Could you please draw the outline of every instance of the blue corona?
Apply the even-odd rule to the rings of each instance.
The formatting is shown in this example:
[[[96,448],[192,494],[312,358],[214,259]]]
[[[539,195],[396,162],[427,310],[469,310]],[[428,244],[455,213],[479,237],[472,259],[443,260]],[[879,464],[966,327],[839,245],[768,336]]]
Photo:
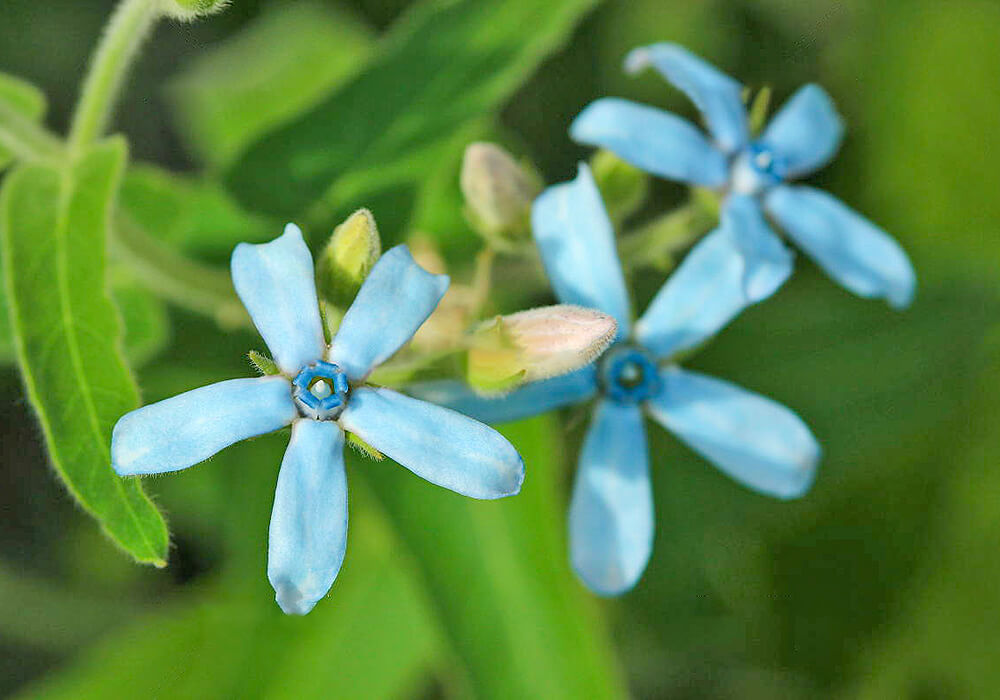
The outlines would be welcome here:
[[[349,388],[348,378],[338,365],[323,361],[318,361],[308,365],[299,372],[292,383],[292,394],[299,412],[304,416],[316,420],[335,420],[343,411],[346,405]]]
[[[604,356],[600,369],[600,379],[606,396],[619,403],[633,404],[640,403],[658,394],[662,388],[662,383],[656,363],[650,354],[639,347],[628,345],[621,345],[612,349]]]

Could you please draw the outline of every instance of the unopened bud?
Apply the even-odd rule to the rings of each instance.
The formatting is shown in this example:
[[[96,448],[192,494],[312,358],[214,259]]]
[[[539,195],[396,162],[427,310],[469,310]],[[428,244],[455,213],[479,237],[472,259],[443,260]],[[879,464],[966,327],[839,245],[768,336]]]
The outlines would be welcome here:
[[[190,21],[223,11],[229,4],[229,0],[162,0],[164,14],[185,21]]]
[[[505,150],[493,143],[477,142],[468,146],[464,155],[460,179],[461,188],[467,205],[467,214],[472,225],[481,232],[489,236],[504,235],[513,238],[525,235],[529,231],[530,208],[533,200],[542,189],[536,177],[520,164]]]
[[[468,354],[467,379],[471,386],[484,393],[499,393],[511,390],[521,383],[541,380],[571,372],[591,362],[611,344],[617,332],[617,323],[612,317],[599,311],[570,305],[559,305],[534,309],[496,318],[481,325],[472,335]]]
[[[644,202],[648,194],[649,186],[649,177],[645,172],[626,162],[607,149],[599,149],[591,158],[590,167],[612,221],[619,222],[637,210]]]
[[[381,242],[374,218],[368,209],[359,209],[335,229],[317,264],[317,284],[320,295],[337,308],[344,309],[349,307],[361,285],[381,254]]]

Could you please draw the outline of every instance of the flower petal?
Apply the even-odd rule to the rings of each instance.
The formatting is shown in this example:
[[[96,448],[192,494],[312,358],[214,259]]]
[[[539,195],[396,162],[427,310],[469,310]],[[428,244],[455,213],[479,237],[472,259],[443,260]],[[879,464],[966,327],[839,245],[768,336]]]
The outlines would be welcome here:
[[[625,59],[625,70],[630,73],[636,73],[651,65],[672,84],[686,94],[702,113],[708,128],[718,145],[727,153],[732,153],[746,144],[748,137],[747,116],[742,97],[742,87],[739,82],[726,75],[707,62],[677,44],[669,43],[659,43],[634,49]]]
[[[429,273],[415,262],[406,245],[398,245],[384,254],[372,269],[345,315],[329,351],[330,360],[342,367],[351,379],[363,379],[373,368],[386,360],[408,341],[433,311],[448,288],[449,276]]]
[[[749,487],[762,493],[784,499],[796,498],[804,494],[812,484],[821,452],[820,446],[804,422],[790,410],[771,400],[717,379],[675,367],[668,367],[661,371],[664,391],[646,404],[651,416],[686,444],[731,477]]]
[[[267,576],[276,594],[276,602],[286,614],[305,615],[328,592],[338,574],[345,556],[348,520],[347,486],[343,455],[344,434],[335,422],[300,419],[293,424],[292,435],[280,468],[268,534],[269,538]]]
[[[641,410],[636,405],[620,404],[605,400],[597,405],[592,423],[586,435],[575,480],[569,514],[569,528],[571,559],[575,571],[589,588],[600,595],[610,596],[622,594],[634,586],[644,570],[651,554],[654,525],[653,504],[648,464],[647,443]]]
[[[202,461],[235,442],[276,430],[292,422],[298,415],[292,399],[289,381],[280,375],[267,377],[234,379],[205,386],[135,410],[121,417],[113,429],[111,450],[112,466],[119,475],[145,475],[184,469]]]
[[[829,95],[818,85],[810,84],[798,90],[775,115],[766,128],[760,140],[780,157],[786,169],[785,176],[798,177],[818,169],[830,161],[836,153],[843,138],[844,126]]]
[[[614,317],[618,324],[618,337],[628,336],[631,320],[630,305],[616,248],[613,228],[590,170],[585,164],[580,164],[577,179],[548,188],[536,199],[532,208],[532,225],[534,237],[556,297],[562,302],[600,310]]]
[[[743,258],[744,267],[743,282],[749,303],[757,303],[771,296],[789,277],[793,268],[793,255],[767,223],[756,199],[745,195],[730,194],[722,210],[722,225],[730,229]]]
[[[577,371],[557,377],[527,384],[502,397],[494,398],[485,397],[474,392],[463,382],[447,380],[415,384],[407,387],[409,393],[423,400],[441,405],[486,423],[492,424],[509,422],[544,413],[591,398],[597,392],[596,371],[592,365]]]
[[[605,148],[641,169],[664,178],[711,187],[722,187],[729,177],[726,156],[711,144],[693,124],[673,114],[651,107],[617,98],[602,98],[588,105],[574,120],[570,129],[571,138],[580,143]]]
[[[454,411],[403,395],[388,389],[365,387],[353,391],[346,409],[340,418],[341,426],[422,478],[461,494],[480,499],[494,499],[518,493],[524,478],[524,464],[516,450],[500,433],[477,421]]]
[[[319,312],[312,257],[297,226],[288,223],[282,236],[266,244],[239,243],[233,252],[231,266],[234,287],[280,369],[286,374],[293,375],[306,365],[322,358],[326,346]]]
[[[852,292],[864,297],[885,298],[893,307],[902,308],[910,304],[915,293],[916,277],[910,260],[896,241],[875,225],[828,193],[805,186],[782,186],[772,190],[766,197],[765,206],[790,237],[802,248],[833,278]]]
[[[792,258],[775,234],[768,229],[755,203],[747,197],[729,196],[723,210],[720,226],[709,234],[692,249],[662,287],[636,325],[636,339],[661,359],[695,347],[720,330],[754,301],[759,301],[774,292],[792,272]]]

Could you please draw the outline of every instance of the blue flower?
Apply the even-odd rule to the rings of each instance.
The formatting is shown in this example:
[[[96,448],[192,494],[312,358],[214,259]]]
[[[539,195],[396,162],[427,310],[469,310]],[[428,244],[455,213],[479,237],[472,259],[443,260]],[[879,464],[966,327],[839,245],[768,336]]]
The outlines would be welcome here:
[[[435,308],[449,284],[447,276],[430,274],[416,264],[405,246],[396,246],[379,259],[362,286],[329,347],[325,343],[314,280],[312,258],[297,226],[288,225],[280,238],[263,245],[239,244],[231,257],[234,286],[279,367],[281,375],[229,380],[205,386],[130,412],[117,421],[112,438],[112,465],[119,475],[142,475],[180,470],[201,462],[232,443],[292,425],[291,438],[280,467],[269,533],[268,576],[280,607],[287,613],[306,614],[333,584],[345,556],[347,527],[347,489],[343,452],[346,430],[430,482],[474,498],[493,499],[518,493],[524,476],[524,464],[513,446],[495,430],[459,413],[382,388],[364,385],[368,374],[405,344]]]
[[[500,399],[483,399],[458,382],[427,383],[413,387],[414,393],[488,422],[511,421],[599,397],[583,446],[570,507],[569,526],[571,561],[585,585],[601,595],[619,595],[634,586],[647,564],[653,541],[653,508],[643,413],[649,416],[728,475],[758,492],[784,499],[799,497],[813,484],[821,448],[803,421],[782,405],[717,379],[680,368],[672,358],[703,343],[746,307],[741,264],[728,237],[714,235],[693,250],[662,287],[642,317],[633,326],[630,305],[616,251],[612,227],[589,169],[583,164],[574,182],[551,187],[538,198],[532,212],[534,235],[557,298],[564,303],[595,307],[615,317],[621,332],[615,343],[595,365],[568,375],[527,385]],[[764,226],[756,209],[724,212],[719,231],[730,234],[738,226]]]
[[[581,143],[607,148],[638,167],[662,177],[719,190],[727,195],[723,208],[761,206],[786,234],[834,279],[853,293],[866,297],[884,297],[894,308],[906,307],[915,293],[915,273],[905,253],[890,236],[834,197],[812,187],[787,185],[788,180],[807,175],[830,161],[838,149],[845,129],[828,94],[818,85],[805,85],[780,109],[758,139],[751,140],[740,84],[678,45],[662,43],[633,50],[625,60],[626,71],[636,72],[650,65],[691,98],[704,117],[710,138],[689,122],[673,114],[622,99],[605,97],[588,105],[572,123],[570,135]],[[778,237],[766,225],[755,231],[735,230],[745,266],[746,288],[749,301],[759,301],[774,292],[774,271],[791,266],[791,256]]]

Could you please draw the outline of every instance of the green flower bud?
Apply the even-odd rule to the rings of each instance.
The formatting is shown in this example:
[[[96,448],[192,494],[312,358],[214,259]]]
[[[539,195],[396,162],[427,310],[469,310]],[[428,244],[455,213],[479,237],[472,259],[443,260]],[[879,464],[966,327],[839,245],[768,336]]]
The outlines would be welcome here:
[[[541,190],[541,186],[536,176],[500,147],[492,143],[476,142],[466,148],[461,169],[460,184],[466,203],[466,212],[472,226],[487,238],[502,236],[509,238],[516,238],[528,235],[531,203]]]
[[[648,194],[649,186],[649,175],[621,159],[611,151],[600,149],[593,154],[590,163],[591,170],[603,198],[610,217],[615,223],[619,223],[628,216],[636,211],[644,202]]]
[[[180,20],[191,21],[203,17],[221,12],[229,5],[229,0],[163,0],[164,14]]]
[[[335,228],[328,243],[320,255],[317,264],[317,284],[320,295],[336,308],[344,310],[349,307],[364,280],[381,254],[381,242],[374,217],[368,209],[360,209]]]
[[[506,392],[523,383],[541,380],[574,371],[591,362],[611,344],[617,332],[617,324],[612,317],[599,311],[571,305],[557,305],[533,309],[495,318],[480,325],[471,335],[467,363],[467,381],[476,390],[489,394]]]

